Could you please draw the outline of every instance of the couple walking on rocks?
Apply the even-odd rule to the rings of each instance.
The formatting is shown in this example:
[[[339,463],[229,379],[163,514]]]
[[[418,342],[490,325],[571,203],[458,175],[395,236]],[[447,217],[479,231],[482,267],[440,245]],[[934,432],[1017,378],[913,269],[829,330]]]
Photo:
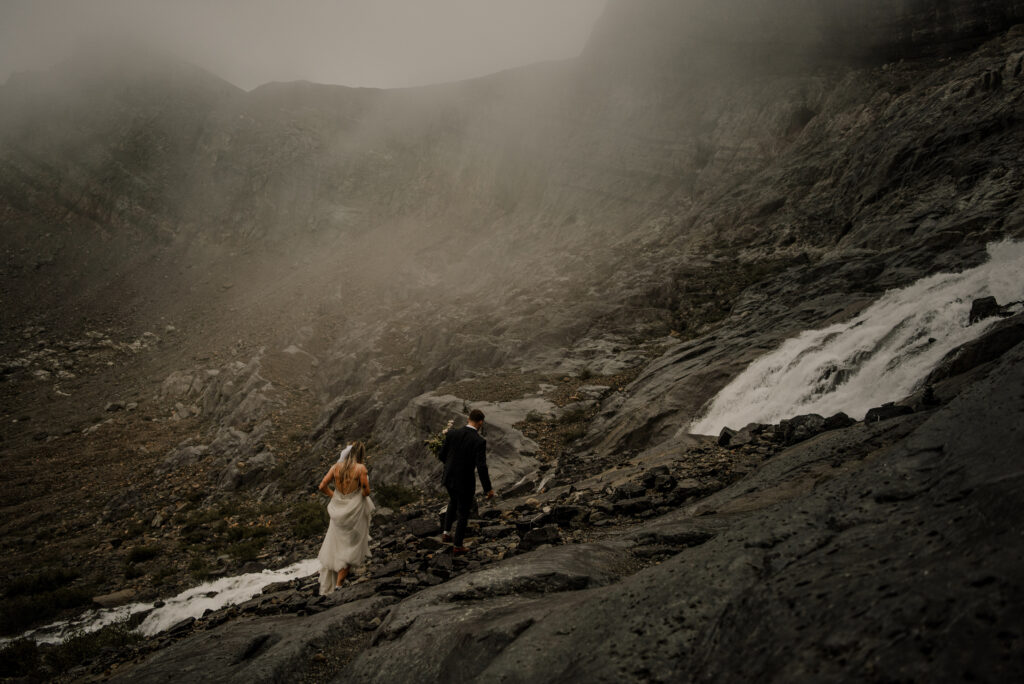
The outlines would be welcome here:
[[[369,524],[375,505],[371,499],[364,444],[357,441],[346,446],[320,483],[319,491],[330,498],[328,509],[330,524],[318,556],[320,564],[320,594],[327,594],[341,586],[351,566],[361,566],[369,555]],[[465,553],[464,539],[469,515],[474,500],[475,482],[474,473],[479,473],[480,482],[488,498],[493,498],[495,494],[490,482],[486,460],[486,441],[480,434],[485,415],[477,408],[469,413],[467,425],[461,429],[448,431],[438,456],[444,464],[443,483],[450,497],[445,517],[443,540],[454,544],[453,554]],[[455,529],[453,538],[451,532],[453,525]]]

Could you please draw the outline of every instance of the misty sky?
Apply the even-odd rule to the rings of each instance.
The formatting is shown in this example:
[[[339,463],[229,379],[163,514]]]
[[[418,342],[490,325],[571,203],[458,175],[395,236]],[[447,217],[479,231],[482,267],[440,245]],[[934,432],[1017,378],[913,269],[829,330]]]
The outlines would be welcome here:
[[[0,83],[13,72],[48,67],[67,56],[77,44],[121,36],[141,40],[184,57],[247,90],[268,81],[300,80],[356,86],[399,87],[462,79],[538,61],[577,56],[607,0],[0,0]]]

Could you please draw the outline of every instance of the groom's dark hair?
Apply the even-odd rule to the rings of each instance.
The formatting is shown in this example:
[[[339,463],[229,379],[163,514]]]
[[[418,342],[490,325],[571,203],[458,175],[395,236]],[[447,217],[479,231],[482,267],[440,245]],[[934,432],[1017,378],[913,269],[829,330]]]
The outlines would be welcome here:
[[[471,422],[481,422],[485,419],[484,413],[478,409],[474,409],[470,411],[468,418]]]

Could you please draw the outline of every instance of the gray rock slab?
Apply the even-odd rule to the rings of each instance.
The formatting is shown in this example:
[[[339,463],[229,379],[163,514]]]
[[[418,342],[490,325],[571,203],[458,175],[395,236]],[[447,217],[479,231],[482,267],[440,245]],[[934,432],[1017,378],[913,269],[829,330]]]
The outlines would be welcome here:
[[[418,463],[412,478],[423,486],[434,489],[440,486],[441,465],[423,445],[423,441],[432,433],[440,430],[452,419],[456,428],[466,424],[464,407],[468,404],[456,396],[428,393],[414,398],[384,430],[381,440],[402,463]],[[487,461],[492,484],[499,491],[518,482],[525,476],[534,472],[539,464],[535,457],[539,449],[538,445],[512,426],[524,420],[531,411],[550,414],[554,406],[541,398],[528,398],[516,401],[495,403],[473,402],[471,406],[482,409],[486,416],[484,435],[487,440]]]
[[[566,597],[614,582],[628,568],[627,544],[588,544],[558,547],[514,557],[417,593],[394,606],[374,637],[375,647],[366,651],[352,664],[351,681],[454,681],[473,676],[492,658],[526,629],[554,610],[564,609]]]
[[[104,608],[112,608],[132,602],[136,597],[136,591],[129,588],[103,595],[96,596],[92,598],[94,603]]]
[[[309,617],[283,616],[239,619],[210,630],[196,633],[158,652],[139,663],[119,670],[110,682],[270,682],[295,681],[310,664],[313,656],[321,647],[329,649],[331,636],[358,619],[369,619],[392,601],[390,597],[375,597],[348,603]]]

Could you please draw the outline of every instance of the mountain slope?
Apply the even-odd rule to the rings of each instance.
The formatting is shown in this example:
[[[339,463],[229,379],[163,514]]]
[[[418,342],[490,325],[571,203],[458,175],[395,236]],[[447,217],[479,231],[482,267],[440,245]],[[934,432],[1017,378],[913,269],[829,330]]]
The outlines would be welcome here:
[[[532,66],[460,83],[390,92],[291,82],[243,92],[197,69],[153,57],[84,57],[51,73],[12,78],[0,96],[0,214],[4,221],[2,387],[7,547],[20,577],[46,558],[46,540],[69,526],[80,535],[84,585],[152,594],[157,567],[131,562],[133,548],[160,545],[183,566],[161,578],[164,592],[191,582],[184,559],[200,568],[228,528],[197,537],[217,514],[237,524],[261,515],[269,532],[258,548],[262,565],[296,560],[320,532],[289,525],[342,442],[370,439],[375,481],[436,489],[437,465],[421,441],[472,402],[488,406],[496,478],[505,489],[521,478],[565,486],[628,458],[690,448],[680,432],[746,364],[800,331],[851,318],[885,292],[930,274],[978,265],[989,242],[1024,235],[1021,92],[1024,88],[1024,12],[1017,2],[793,2],[615,2],[578,60]],[[47,516],[60,502],[41,474],[64,466],[82,475],[91,495],[68,521]],[[250,561],[221,552],[222,572],[240,571]],[[237,497],[247,509],[223,508]]]

